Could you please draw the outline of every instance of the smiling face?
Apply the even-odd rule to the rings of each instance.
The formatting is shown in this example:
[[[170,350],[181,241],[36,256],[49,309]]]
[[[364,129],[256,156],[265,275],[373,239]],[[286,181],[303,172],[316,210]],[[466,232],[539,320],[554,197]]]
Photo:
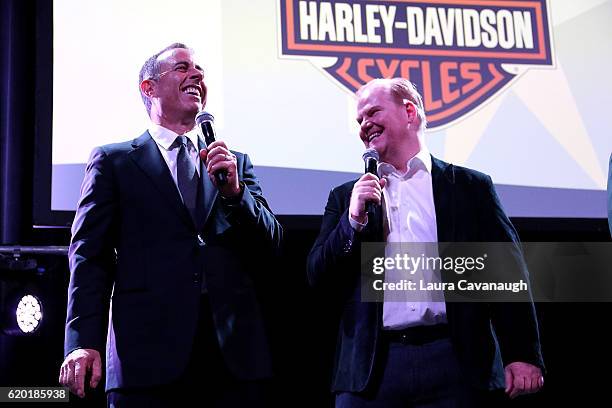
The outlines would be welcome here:
[[[381,81],[366,86],[358,92],[357,115],[357,121],[360,126],[360,137],[366,148],[373,148],[377,150],[382,161],[394,164],[394,158],[410,144],[409,128],[415,116],[415,109],[413,104],[407,100],[405,105],[398,102],[391,92],[388,82]]]
[[[151,100],[151,117],[157,116],[168,122],[176,122],[194,119],[198,111],[202,110],[206,102],[206,87],[203,80],[203,72],[201,67],[194,62],[194,56],[191,50],[183,48],[174,48],[163,53],[158,57],[159,69],[159,74],[142,82],[141,89]]]

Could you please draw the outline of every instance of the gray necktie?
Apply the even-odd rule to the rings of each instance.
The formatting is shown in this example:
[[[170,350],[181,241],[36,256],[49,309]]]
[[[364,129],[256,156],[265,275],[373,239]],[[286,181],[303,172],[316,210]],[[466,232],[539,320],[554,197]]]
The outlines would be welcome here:
[[[191,141],[185,135],[181,135],[176,137],[175,145],[180,146],[177,158],[177,176],[178,186],[184,202],[195,224],[196,224],[196,203],[199,177],[194,164],[191,160],[188,152],[192,145]]]

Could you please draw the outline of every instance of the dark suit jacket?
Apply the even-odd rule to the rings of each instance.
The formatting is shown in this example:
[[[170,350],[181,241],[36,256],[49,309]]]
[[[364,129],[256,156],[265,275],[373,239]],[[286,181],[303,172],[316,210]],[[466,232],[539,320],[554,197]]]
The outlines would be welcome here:
[[[332,289],[345,299],[340,326],[332,387],[333,391],[361,392],[368,384],[379,348],[379,334],[382,327],[382,304],[360,302],[360,242],[384,242],[381,225],[382,213],[380,209],[368,222],[368,226],[360,233],[355,232],[347,219],[351,193],[355,180],[332,189],[326,208],[320,233],[308,257],[308,277],[311,285]],[[452,340],[464,372],[475,387],[493,389],[505,386],[501,357],[505,364],[516,361],[522,361],[543,367],[534,308],[532,303],[459,303],[447,302],[447,315]],[[439,242],[514,242],[520,255],[520,245],[516,231],[502,209],[490,178],[486,175],[432,158],[432,181]],[[499,347],[494,336],[492,326],[497,336]]]
[[[263,197],[248,156],[235,151],[239,176],[246,187],[238,205],[232,206],[222,202],[202,165],[204,199],[195,226],[182,200],[165,162],[150,134],[146,132],[134,141],[95,148],[89,161],[73,226],[69,257],[71,273],[65,341],[65,354],[77,348],[106,349],[107,369],[106,388],[148,386],[167,383],[177,378],[186,369],[198,319],[202,274],[205,278],[218,339],[226,363],[233,374],[241,379],[263,378],[271,375],[271,365],[260,311],[254,289],[254,278],[263,254],[276,250],[280,243],[282,230]]]

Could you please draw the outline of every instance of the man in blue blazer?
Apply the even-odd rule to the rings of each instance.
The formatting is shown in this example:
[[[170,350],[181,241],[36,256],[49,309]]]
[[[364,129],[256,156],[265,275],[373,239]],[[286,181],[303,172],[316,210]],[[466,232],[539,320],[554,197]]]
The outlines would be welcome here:
[[[72,232],[69,256],[71,274],[65,335],[65,360],[60,371],[60,381],[82,398],[86,386],[96,387],[102,376],[102,351],[106,348],[106,387],[109,407],[174,406],[184,397],[222,406],[257,406],[261,403],[259,381],[271,376],[271,365],[262,316],[254,289],[259,267],[253,263],[278,250],[282,231],[263,196],[248,156],[228,149],[224,142],[216,141],[205,148],[195,129],[195,116],[206,104],[206,91],[202,69],[194,60],[193,50],[177,42],[147,60],[140,73],[140,90],[152,123],[149,129],[132,141],[95,148],[87,166]],[[228,182],[220,183],[214,175],[220,172],[226,172]]]
[[[332,389],[336,394],[336,407],[468,407],[485,406],[489,390],[504,389],[510,397],[537,391],[543,384],[541,356],[537,323],[533,303],[466,303],[431,301],[413,302],[366,302],[361,299],[360,248],[363,242],[509,242],[519,255],[516,264],[523,265],[517,233],[502,209],[489,176],[436,159],[429,154],[424,142],[425,116],[421,97],[409,81],[397,78],[371,81],[358,91],[357,119],[360,125],[360,137],[366,147],[376,150],[380,157],[378,176],[370,174],[334,188],[329,195],[320,233],[308,257],[308,279],[313,286],[331,289],[343,299],[343,303]],[[378,209],[370,213],[365,210],[368,202],[377,203]]]

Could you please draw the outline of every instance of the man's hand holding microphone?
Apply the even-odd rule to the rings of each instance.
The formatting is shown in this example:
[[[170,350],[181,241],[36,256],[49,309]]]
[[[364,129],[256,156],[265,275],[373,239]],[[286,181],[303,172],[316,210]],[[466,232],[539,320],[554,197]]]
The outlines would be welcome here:
[[[376,211],[376,207],[381,205],[382,201],[382,191],[386,184],[386,179],[377,177],[377,167],[379,156],[375,149],[368,149],[363,155],[365,167],[365,173],[355,184],[352,191],[349,209],[349,216],[355,221],[360,224],[365,225],[368,219],[367,215]]]
[[[215,118],[210,113],[202,111],[196,115],[196,123],[200,130],[204,138],[207,148],[200,150],[200,159],[205,163],[208,174],[211,180],[224,198],[234,198],[239,196],[242,192],[237,170],[237,160],[235,155],[231,152],[223,141],[217,141],[213,123]]]

